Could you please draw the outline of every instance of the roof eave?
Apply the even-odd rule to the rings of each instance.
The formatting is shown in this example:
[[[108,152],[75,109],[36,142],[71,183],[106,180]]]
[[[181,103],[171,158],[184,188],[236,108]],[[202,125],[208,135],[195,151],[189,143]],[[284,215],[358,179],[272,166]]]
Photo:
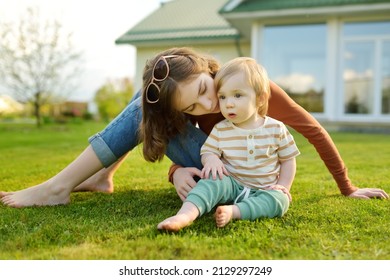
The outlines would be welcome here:
[[[123,37],[120,38],[115,41],[115,44],[128,44],[136,46],[153,45],[160,44],[169,45],[173,42],[181,44],[197,44],[210,43],[210,42],[214,43],[218,43],[233,42],[239,39],[241,37],[238,35],[230,35],[228,36],[219,36],[197,37],[186,37],[170,38],[168,39],[163,37],[159,38],[156,38],[148,40],[143,39],[137,40],[129,38]]]

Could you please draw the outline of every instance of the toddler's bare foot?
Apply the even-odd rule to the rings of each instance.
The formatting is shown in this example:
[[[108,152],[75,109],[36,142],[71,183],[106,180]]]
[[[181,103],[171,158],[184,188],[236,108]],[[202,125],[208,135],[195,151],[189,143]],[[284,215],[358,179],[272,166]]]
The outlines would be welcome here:
[[[2,198],[9,195],[13,194],[15,192],[0,192],[0,198]]]
[[[44,183],[39,185],[22,190],[14,192],[1,192],[0,196],[1,198],[1,202],[6,205],[11,207],[20,208],[30,206],[58,205],[63,204],[68,204],[70,201],[70,197],[68,192],[64,190],[57,190],[53,188],[48,183]]]
[[[82,192],[86,191],[97,192],[109,193],[113,193],[114,189],[113,176],[103,171],[99,171],[99,172],[89,178],[76,187],[73,191],[74,192]]]
[[[191,224],[192,222],[188,215],[184,214],[178,214],[176,215],[166,219],[160,223],[158,224],[157,228],[160,230],[166,230],[174,232],[176,232],[185,227]]]
[[[226,226],[233,218],[233,206],[231,205],[226,205],[224,206],[218,206],[216,210],[215,217],[217,227],[221,228],[222,227]]]

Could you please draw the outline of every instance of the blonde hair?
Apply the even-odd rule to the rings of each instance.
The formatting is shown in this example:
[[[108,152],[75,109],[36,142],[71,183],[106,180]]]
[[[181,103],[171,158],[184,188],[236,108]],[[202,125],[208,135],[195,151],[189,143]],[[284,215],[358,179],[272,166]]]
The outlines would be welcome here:
[[[143,154],[145,159],[152,162],[159,161],[163,159],[169,139],[180,133],[184,133],[188,120],[188,116],[175,108],[175,97],[177,93],[179,83],[190,81],[202,73],[208,73],[213,79],[220,66],[218,62],[212,57],[204,54],[199,53],[190,48],[183,47],[181,48],[172,48],[159,53],[147,62],[144,68],[143,75],[142,104],[142,110],[143,114],[140,132],[143,143]],[[157,102],[151,103],[147,101],[146,91],[153,78],[153,70],[155,63],[164,56],[172,56],[166,60],[169,67],[169,74],[167,78],[157,83],[159,88],[159,98]]]
[[[233,59],[223,65],[217,73],[214,80],[216,87],[216,91],[218,92],[225,81],[231,76],[239,72],[244,73],[246,78],[246,82],[253,88],[256,94],[256,97],[258,112],[259,115],[264,117],[267,113],[268,109],[268,102],[270,95],[270,85],[268,75],[264,67],[257,63],[253,58],[247,57],[240,57]]]

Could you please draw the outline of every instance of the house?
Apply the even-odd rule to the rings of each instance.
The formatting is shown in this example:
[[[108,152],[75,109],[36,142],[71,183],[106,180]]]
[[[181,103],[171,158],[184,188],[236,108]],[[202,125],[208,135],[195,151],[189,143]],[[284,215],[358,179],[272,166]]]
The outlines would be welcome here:
[[[24,105],[18,102],[8,95],[0,95],[0,117],[3,116],[22,114],[25,109]]]
[[[84,117],[87,112],[88,114],[88,103],[86,102],[68,101],[64,101],[59,103],[49,104],[48,109],[47,115],[49,115],[55,118],[70,117],[80,117],[78,118]]]
[[[137,48],[137,57],[135,84],[137,88],[141,87],[142,70],[146,60],[159,51],[174,46],[190,46],[213,55],[222,63],[237,56],[250,56],[254,58],[266,68],[271,79],[284,88],[289,95],[310,112],[320,121],[327,123],[366,124],[384,126],[390,126],[390,1],[386,0],[214,0],[173,0],[162,4],[159,8],[116,40],[116,44],[131,44]]]

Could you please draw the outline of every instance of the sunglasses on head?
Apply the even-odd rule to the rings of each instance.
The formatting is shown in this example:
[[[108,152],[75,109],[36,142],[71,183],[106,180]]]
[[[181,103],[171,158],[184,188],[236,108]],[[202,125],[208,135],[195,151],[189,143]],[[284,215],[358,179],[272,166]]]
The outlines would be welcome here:
[[[166,59],[171,58],[178,57],[178,55],[169,55],[165,56],[161,56],[156,62],[153,67],[152,74],[152,79],[150,83],[148,85],[146,89],[146,101],[153,104],[158,102],[160,98],[160,87],[154,82],[161,82],[167,79],[168,78],[170,69],[169,70],[169,65]]]

